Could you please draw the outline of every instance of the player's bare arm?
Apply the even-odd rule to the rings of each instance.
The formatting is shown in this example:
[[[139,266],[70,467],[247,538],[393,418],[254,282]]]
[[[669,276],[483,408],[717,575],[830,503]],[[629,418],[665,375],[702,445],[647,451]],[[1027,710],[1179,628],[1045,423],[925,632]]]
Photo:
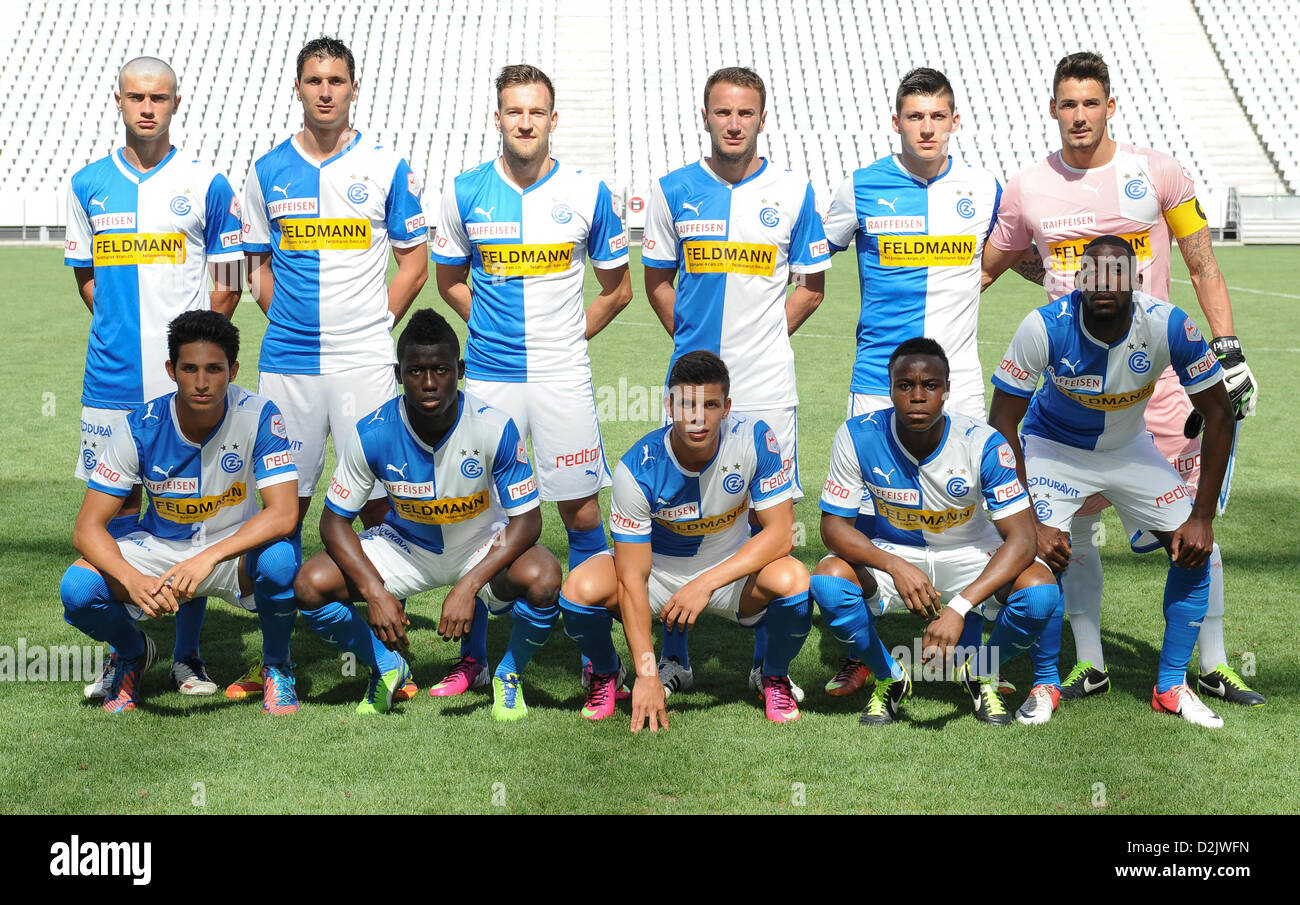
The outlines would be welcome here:
[[[231,536],[202,550],[194,556],[172,567],[157,579],[156,592],[169,583],[177,600],[190,599],[219,563],[242,555],[267,543],[289,536],[296,528],[298,511],[297,480],[291,480],[268,486],[259,490],[264,507],[245,523]]]
[[[1019,426],[1029,406],[1030,398],[1013,395],[995,387],[988,420],[990,425],[1001,434],[1013,452],[1016,462],[1016,471],[1022,487],[1029,487],[1024,461],[1024,455],[1019,436]],[[1041,523],[1031,511],[1031,517],[1034,521],[1037,540],[1036,555],[1057,572],[1065,571],[1070,561],[1070,543],[1068,533]]]
[[[1181,252],[1188,269],[1198,302],[1211,330],[1211,336],[1235,336],[1232,313],[1226,282],[1213,251],[1210,229],[1206,226],[1193,233],[1177,240]]]
[[[1230,454],[1235,418],[1224,382],[1218,382],[1203,391],[1189,395],[1195,409],[1206,421],[1201,453],[1201,475],[1191,513],[1187,521],[1175,531],[1170,541],[1169,550],[1175,564],[1191,568],[1199,568],[1207,562],[1213,545],[1212,521],[1217,511],[1217,497],[1225,475]]]
[[[472,301],[471,289],[469,283],[470,268],[468,264],[450,265],[436,262],[435,267],[436,282],[439,294],[449,307],[467,323],[470,317]]]
[[[270,252],[251,252],[246,255],[249,269],[249,283],[254,299],[265,315],[268,311],[273,301],[274,281]]]
[[[608,325],[630,302],[633,294],[629,267],[625,264],[618,267],[605,269],[593,268],[601,292],[592,301],[586,311],[586,321],[585,338],[589,341]]]
[[[1036,249],[1031,247],[1014,267],[1015,271],[1024,279],[1039,286],[1043,286],[1045,282],[1046,272],[1042,259]]]
[[[439,635],[446,640],[457,640],[470,631],[473,619],[476,595],[493,577],[507,569],[524,553],[538,542],[541,534],[542,522],[540,507],[510,518],[503,532],[493,544],[490,552],[452,587],[443,603],[438,629]]]
[[[393,248],[392,252],[397,265],[397,271],[388,287],[388,308],[393,317],[393,326],[397,325],[405,315],[427,281],[428,273],[428,257],[426,244],[422,242],[414,246],[406,248]]]
[[[232,317],[241,296],[242,288],[242,262],[236,261],[209,263],[209,273],[214,287],[210,293],[210,309],[228,318]]]
[[[644,271],[644,282],[646,294],[651,307],[670,337],[674,334],[675,279],[678,272],[674,269],[646,267]]]
[[[855,520],[824,511],[821,516],[820,534],[829,552],[842,559],[857,571],[858,567],[864,566],[888,572],[907,608],[923,618],[929,619],[938,613],[941,596],[924,572],[901,558],[878,547],[854,525]]]
[[[170,587],[159,583],[156,577],[144,575],[128,563],[122,555],[116,541],[107,531],[108,521],[118,514],[122,501],[121,497],[88,488],[74,526],[73,545],[83,557],[76,565],[92,567],[104,577],[115,597],[128,600],[142,609],[147,616],[154,617],[176,611],[178,603]]]
[[[820,305],[825,296],[825,272],[801,274],[791,274],[791,280],[795,288],[787,298],[785,308],[788,334],[793,334],[813,313]]]
[[[1028,255],[1037,255],[1032,246],[1028,249],[1001,250],[997,248],[990,242],[985,242],[981,262],[981,291],[985,290],[1007,270],[1019,264]]]
[[[73,267],[74,275],[80,296],[89,311],[93,314],[94,310],[94,267]]]
[[[631,732],[638,733],[648,722],[651,733],[661,727],[668,729],[664,689],[659,680],[651,630],[651,613],[648,591],[648,581],[652,564],[652,551],[650,543],[628,543],[615,540],[614,564],[617,577],[617,592],[620,615],[636,674],[632,697]]]
[[[410,624],[400,604],[385,587],[383,579],[364,552],[359,537],[353,529],[350,520],[326,507],[321,513],[320,533],[325,549],[350,586],[355,588],[368,605],[368,621],[378,638],[392,650],[409,647],[404,627]]]

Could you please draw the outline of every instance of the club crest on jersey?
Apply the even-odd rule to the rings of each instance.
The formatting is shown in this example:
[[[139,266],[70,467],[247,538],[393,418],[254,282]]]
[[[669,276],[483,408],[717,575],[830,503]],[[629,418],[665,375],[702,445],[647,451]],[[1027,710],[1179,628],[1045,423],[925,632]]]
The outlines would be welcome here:
[[[243,467],[244,463],[242,458],[237,453],[229,452],[221,457],[220,464],[223,471],[233,474],[239,472]]]
[[[1045,500],[1039,499],[1034,504],[1034,510],[1037,517],[1040,521],[1045,521],[1051,517],[1052,513],[1051,505]]]
[[[97,460],[94,451],[89,448],[83,448],[82,456],[83,466],[87,472],[94,472]]]
[[[1189,342],[1196,343],[1203,341],[1203,336],[1198,326],[1191,318],[1187,318],[1184,322],[1183,328],[1186,337]]]
[[[363,183],[358,182],[350,185],[347,191],[347,198],[354,203],[359,204],[365,202],[368,198],[368,190]]]
[[[948,481],[946,487],[947,491],[951,496],[958,497],[965,496],[969,490],[969,486],[966,480],[960,477],[954,477]]]
[[[958,215],[965,219],[969,219],[975,217],[975,207],[973,201],[967,197],[963,197],[956,203],[956,211]]]
[[[572,219],[573,215],[572,211],[567,204],[560,203],[555,205],[551,211],[551,217],[556,223],[563,224],[569,223]]]
[[[1015,468],[1016,464],[1014,454],[1009,445],[1005,442],[1000,444],[997,451],[999,464],[1008,468]]]
[[[1146,352],[1140,350],[1133,353],[1128,360],[1128,366],[1134,373],[1141,374],[1147,373],[1151,368],[1151,363]]]
[[[170,208],[173,213],[181,216],[189,214],[191,210],[191,205],[189,199],[184,195],[177,195],[171,199]]]
[[[472,479],[476,479],[482,476],[483,470],[481,463],[475,458],[468,458],[462,461],[460,468],[461,473],[467,478]]]
[[[774,454],[780,455],[781,451],[775,435],[771,429],[769,428],[766,433],[765,441],[768,451]]]
[[[1125,195],[1130,198],[1136,200],[1143,198],[1147,193],[1147,186],[1144,180],[1137,178],[1129,180],[1125,185],[1124,190]]]
[[[735,494],[741,492],[744,488],[745,482],[742,476],[734,472],[726,475],[722,482],[722,486],[725,491],[730,494]]]
[[[769,206],[761,209],[759,213],[759,219],[761,224],[766,227],[776,227],[780,222],[780,215],[778,210],[773,207]]]

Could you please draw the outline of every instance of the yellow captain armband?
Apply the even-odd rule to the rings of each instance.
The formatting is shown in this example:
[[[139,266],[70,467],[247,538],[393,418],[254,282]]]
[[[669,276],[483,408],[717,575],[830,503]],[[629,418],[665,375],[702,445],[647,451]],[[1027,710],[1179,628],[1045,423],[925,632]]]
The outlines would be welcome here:
[[[1207,226],[1208,222],[1206,215],[1197,198],[1193,197],[1185,202],[1164,212],[1163,216],[1171,231],[1176,239],[1181,239],[1190,235]]]

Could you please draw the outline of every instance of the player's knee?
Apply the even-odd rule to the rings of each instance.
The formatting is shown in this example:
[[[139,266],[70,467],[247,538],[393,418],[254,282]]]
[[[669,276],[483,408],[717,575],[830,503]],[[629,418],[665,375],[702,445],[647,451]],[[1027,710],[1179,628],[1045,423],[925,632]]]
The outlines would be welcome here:
[[[562,591],[564,597],[575,603],[586,606],[598,606],[603,604],[610,595],[600,569],[594,564],[587,562],[572,570],[564,581]]]
[[[1021,590],[1031,587],[1046,585],[1057,586],[1055,577],[1049,568],[1036,561],[1034,561],[1020,575],[1015,582],[1013,590]]]
[[[813,575],[833,577],[856,582],[856,577],[853,570],[846,561],[835,555],[827,555],[821,560],[814,569]]]
[[[518,577],[526,588],[523,598],[534,608],[547,609],[557,606],[561,585],[561,571],[557,560],[548,553],[544,556],[540,555],[530,557]],[[535,552],[540,548],[533,548]]]
[[[1025,614],[1031,619],[1038,621],[1045,621],[1050,618],[1060,602],[1060,590],[1054,582],[1044,584],[1035,584],[1024,588],[1017,592],[1021,597],[1019,604]]]
[[[78,619],[87,608],[110,599],[111,595],[105,580],[97,571],[80,566],[73,565],[66,570],[60,581],[60,595],[64,608],[65,621],[75,626]]]
[[[293,592],[300,610],[308,611],[316,609],[328,602],[324,590],[328,584],[328,577],[326,569],[321,562],[319,557],[314,557],[300,566],[293,582]]]
[[[280,540],[271,543],[257,551],[253,567],[250,571],[255,582],[274,592],[288,591],[295,586],[295,577],[299,570],[300,565],[297,554],[292,544],[286,540]]]
[[[809,588],[809,574],[802,562],[788,556],[771,564],[767,568],[770,572],[767,583],[774,596],[780,598],[804,594]]]

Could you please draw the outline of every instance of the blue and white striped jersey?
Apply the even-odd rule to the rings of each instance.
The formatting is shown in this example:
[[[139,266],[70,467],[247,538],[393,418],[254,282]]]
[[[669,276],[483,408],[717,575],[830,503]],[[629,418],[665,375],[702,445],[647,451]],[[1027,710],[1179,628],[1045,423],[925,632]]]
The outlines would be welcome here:
[[[718,177],[703,160],[671,172],[652,185],[643,238],[643,264],[647,267],[678,270],[674,311],[674,349],[668,372],[684,353],[702,349],[714,352],[729,365],[733,405],[741,411],[794,407],[798,402],[792,349],[788,337],[785,304],[790,273],[815,273],[830,268],[830,253],[810,182],[764,160],[758,171],[734,186]]]
[[[389,150],[365,141],[358,132],[345,149],[322,163],[311,159],[292,137],[258,159],[251,168],[244,189],[244,251],[271,254],[274,288],[259,363],[260,370],[274,373],[317,374],[395,363],[386,279],[390,248],[410,248],[426,241],[425,217],[421,204],[422,187],[403,158]]]
[[[708,465],[699,473],[680,466],[671,449],[671,425],[649,432],[624,455],[615,470],[609,531],[616,542],[651,543],[653,568],[667,568],[676,574],[700,572],[732,556],[749,537],[748,513],[751,507],[759,511],[793,498],[790,475],[782,470],[782,458],[775,435],[765,422],[731,414],[722,424],[718,451]]]
[[[497,158],[454,177],[444,191],[432,253],[433,262],[448,265],[471,265],[473,299],[465,355],[467,378],[512,382],[590,379],[583,290],[586,260],[604,270],[628,264],[627,233],[604,181],[557,162],[540,181],[522,190],[507,175]]]
[[[958,413],[945,414],[945,430],[937,450],[918,462],[899,442],[893,408],[849,419],[840,427],[834,439],[829,470],[819,505],[822,511],[854,520],[865,491],[869,491],[877,515],[875,539],[896,544],[941,549],[998,546],[1002,539],[990,522],[1028,508],[1031,501],[1016,475],[1014,453],[1001,434],[987,424]]]
[[[928,181],[913,175],[892,154],[856,171],[836,190],[825,225],[831,248],[842,251],[854,241],[862,296],[851,392],[881,395],[889,394],[888,359],[896,347],[906,339],[921,336],[935,338],[947,353],[953,384],[982,387],[983,381],[977,350],[982,246],[996,223],[1002,188],[992,173],[951,160],[942,175]]]
[[[350,520],[360,513],[377,480],[386,488],[392,506],[385,522],[411,543],[436,553],[457,556],[475,551],[505,525],[507,519],[539,507],[534,474],[514,422],[504,413],[463,392],[458,394],[457,422],[435,448],[423,443],[409,424],[403,395],[393,399],[357,422],[341,453],[324,505]]]
[[[142,528],[157,538],[185,542],[200,534],[203,548],[231,536],[259,510],[255,491],[298,478],[282,416],[273,402],[231,383],[226,394],[226,412],[219,426],[201,443],[193,443],[182,434],[177,421],[174,392],[134,408],[127,416],[124,429],[116,430],[88,479],[88,488],[124,498],[134,485],[143,484],[150,504],[141,521]]]
[[[1110,346],[1092,337],[1083,325],[1081,293],[1077,290],[1029,313],[1019,326],[992,380],[995,387],[1018,397],[1033,396],[1021,429],[1023,434],[1040,436],[1075,448],[1105,450],[1123,447],[1145,430],[1144,413],[1160,374],[1171,364],[1183,387],[1195,394],[1223,379],[1222,369],[1194,321],[1179,308],[1141,292],[1133,293],[1132,324],[1126,335]],[[1038,389],[1039,376],[1046,378]]]
[[[64,265],[94,268],[94,308],[86,358],[82,403],[93,408],[127,409],[175,389],[166,372],[168,323],[182,312],[209,308],[208,264],[242,260],[239,206],[226,176],[176,147],[148,173],[139,171],[126,161],[121,148],[81,169],[71,179],[68,194]]]

